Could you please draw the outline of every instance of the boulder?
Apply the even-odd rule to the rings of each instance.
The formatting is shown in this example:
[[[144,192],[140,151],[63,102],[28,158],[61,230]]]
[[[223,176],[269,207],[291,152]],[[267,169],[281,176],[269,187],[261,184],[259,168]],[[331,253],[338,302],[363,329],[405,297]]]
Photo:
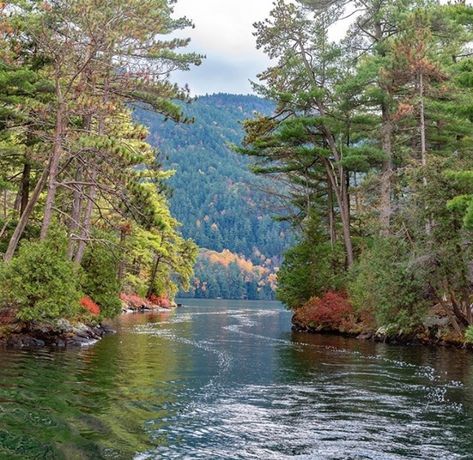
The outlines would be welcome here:
[[[425,318],[423,322],[423,326],[427,329],[448,327],[450,323],[450,321],[448,317],[433,316],[429,316]]]

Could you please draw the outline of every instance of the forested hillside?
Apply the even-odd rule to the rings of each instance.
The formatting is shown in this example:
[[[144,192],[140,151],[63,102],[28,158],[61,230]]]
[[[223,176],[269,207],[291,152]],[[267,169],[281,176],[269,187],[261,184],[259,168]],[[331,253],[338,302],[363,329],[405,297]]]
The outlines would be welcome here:
[[[231,151],[231,144],[240,144],[243,134],[242,121],[258,114],[269,115],[274,107],[272,103],[259,97],[224,94],[202,96],[183,108],[187,116],[194,118],[194,123],[177,125],[164,121],[163,117],[147,111],[137,109],[135,116],[150,129],[150,142],[159,147],[164,166],[177,172],[170,182],[172,212],[183,225],[182,231],[186,238],[192,238],[200,247],[221,253],[220,259],[225,259],[224,250],[228,250],[273,274],[280,264],[281,256],[288,245],[288,236],[284,225],[273,220],[278,203],[263,190],[267,185],[267,180],[253,175],[248,168],[249,160]],[[232,275],[203,254],[200,258],[192,295],[208,297],[246,297],[255,298],[272,296],[272,290],[265,288],[270,285],[259,275],[251,276],[251,282],[241,269]],[[219,272],[220,282],[215,282],[215,271]],[[232,284],[234,288],[229,291],[227,284]]]

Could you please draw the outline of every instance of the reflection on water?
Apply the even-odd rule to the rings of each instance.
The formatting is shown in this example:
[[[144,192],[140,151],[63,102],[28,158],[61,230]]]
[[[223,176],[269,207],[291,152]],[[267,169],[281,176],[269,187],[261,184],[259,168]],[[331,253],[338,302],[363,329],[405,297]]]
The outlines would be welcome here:
[[[473,355],[460,351],[414,347],[397,347],[368,343],[337,337],[296,334],[290,332],[290,315],[276,303],[188,301],[189,306],[172,313],[124,316],[117,322],[118,334],[106,338],[93,347],[74,351],[0,351],[0,459],[287,459],[330,459],[473,458]]]

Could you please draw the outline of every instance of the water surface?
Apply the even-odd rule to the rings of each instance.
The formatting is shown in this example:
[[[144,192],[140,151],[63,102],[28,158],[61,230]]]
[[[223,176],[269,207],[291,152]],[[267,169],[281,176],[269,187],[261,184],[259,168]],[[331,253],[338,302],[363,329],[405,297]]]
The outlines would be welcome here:
[[[0,459],[377,459],[473,459],[473,355],[463,351],[417,347],[397,347],[327,336],[315,336],[291,333],[290,316],[278,303],[225,301],[186,301],[188,307],[169,313],[123,316],[117,321],[118,334],[104,339],[93,347],[72,351],[0,351]]]

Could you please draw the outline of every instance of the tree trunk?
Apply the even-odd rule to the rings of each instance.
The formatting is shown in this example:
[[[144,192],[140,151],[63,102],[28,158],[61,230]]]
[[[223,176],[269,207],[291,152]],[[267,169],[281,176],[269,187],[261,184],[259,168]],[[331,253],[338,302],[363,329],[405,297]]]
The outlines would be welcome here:
[[[344,244],[345,245],[347,261],[347,267],[350,268],[354,262],[353,243],[352,245],[350,222],[350,211],[348,203],[348,198],[347,194],[345,177],[342,177],[341,183],[339,185],[332,166],[329,160],[325,162],[328,177],[337,201],[338,206],[340,210],[340,215],[342,223]]]
[[[120,231],[120,243],[119,243],[121,251],[121,255],[120,260],[118,266],[118,272],[117,277],[120,284],[121,284],[124,278],[125,272],[125,268],[126,268],[124,259],[125,245],[126,237],[128,233],[126,229],[123,226]]]
[[[97,186],[91,185],[89,189],[89,193],[87,207],[86,207],[79,240],[76,254],[74,258],[75,265],[80,265],[82,261],[85,251],[87,244],[87,239],[89,238],[95,201],[95,197],[97,192]],[[96,169],[92,165],[93,170],[91,176],[91,183],[95,182],[97,175]]]
[[[421,149],[421,163],[424,170],[423,175],[423,184],[426,188],[428,184],[425,174],[425,169],[427,166],[427,152],[426,133],[425,110],[425,105],[424,94],[425,90],[424,85],[424,80],[422,70],[419,75],[419,86],[420,108],[420,127]],[[426,234],[431,236],[432,230],[432,219],[429,217],[427,217],[426,228]]]
[[[43,222],[40,235],[40,239],[43,241],[47,236],[51,222],[57,189],[57,179],[62,151],[62,144],[64,128],[64,121],[65,109],[59,82],[56,82],[56,96],[58,101],[58,105],[56,117],[56,124],[54,137],[53,150],[51,158],[48,188],[44,212]]]
[[[161,260],[161,256],[155,256],[154,264],[153,267],[149,282],[149,285],[147,295],[148,299],[153,293],[153,291],[154,283],[156,279],[159,266]]]
[[[382,103],[382,126],[381,130],[382,140],[382,147],[385,157],[382,167],[382,173],[380,178],[381,182],[380,191],[380,225],[381,235],[386,237],[390,235],[390,230],[392,211],[392,204],[391,200],[392,190],[392,177],[393,173],[392,150],[392,136],[393,128],[388,107],[386,103]]]
[[[23,170],[22,175],[20,194],[21,199],[20,202],[20,217],[24,213],[29,201],[30,186],[31,172],[31,165],[28,159],[26,159]]]
[[[329,226],[330,238],[332,249],[335,245],[336,241],[336,237],[335,218],[333,206],[334,206],[333,193],[332,188],[329,181],[327,185],[328,189],[328,214]]]
[[[46,184],[49,174],[50,166],[49,164],[43,172],[35,187],[26,207],[20,218],[20,219],[11,238],[6,252],[4,256],[4,260],[8,261],[12,259],[25,228],[33,210]]]

